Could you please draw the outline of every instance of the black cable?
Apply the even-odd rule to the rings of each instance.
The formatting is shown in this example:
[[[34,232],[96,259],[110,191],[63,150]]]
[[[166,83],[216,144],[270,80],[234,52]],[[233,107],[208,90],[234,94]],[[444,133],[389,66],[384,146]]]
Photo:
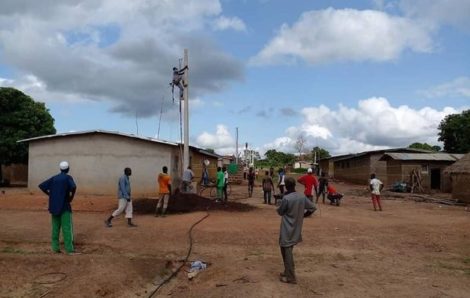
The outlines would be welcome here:
[[[186,262],[188,261],[189,257],[191,254],[193,243],[192,232],[193,228],[204,220],[208,217],[209,217],[209,213],[208,212],[205,216],[193,224],[190,228],[188,232],[189,234],[189,243],[190,241],[189,249],[185,258],[181,265],[168,277],[159,284],[156,289],[152,291],[148,297],[150,298],[154,296],[159,289],[166,283],[170,281],[172,278],[176,276],[183,266],[185,266]]]

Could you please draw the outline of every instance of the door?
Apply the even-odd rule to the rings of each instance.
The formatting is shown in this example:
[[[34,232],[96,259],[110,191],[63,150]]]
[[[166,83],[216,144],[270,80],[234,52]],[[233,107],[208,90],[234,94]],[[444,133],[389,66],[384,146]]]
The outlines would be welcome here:
[[[435,189],[440,190],[441,182],[441,170],[439,169],[431,169],[431,189]]]

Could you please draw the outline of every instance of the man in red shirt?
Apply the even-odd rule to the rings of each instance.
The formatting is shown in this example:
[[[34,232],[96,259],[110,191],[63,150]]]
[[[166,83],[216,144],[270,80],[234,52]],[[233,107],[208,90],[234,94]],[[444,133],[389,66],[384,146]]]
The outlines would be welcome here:
[[[331,184],[328,184],[327,189],[328,194],[327,197],[330,201],[330,205],[334,205],[338,206],[340,205],[340,201],[343,196],[342,194],[337,192],[335,188]]]
[[[311,168],[309,168],[306,175],[301,176],[301,177],[296,181],[305,186],[304,194],[309,200],[313,202],[313,195],[317,193],[318,182],[317,178],[313,175],[313,172]],[[314,190],[316,192],[313,192],[313,188]],[[317,200],[318,202],[318,197]]]

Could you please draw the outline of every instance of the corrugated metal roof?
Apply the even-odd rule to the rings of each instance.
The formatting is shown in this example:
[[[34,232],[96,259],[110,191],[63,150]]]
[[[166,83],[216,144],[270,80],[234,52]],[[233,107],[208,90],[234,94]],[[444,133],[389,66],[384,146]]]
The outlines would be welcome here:
[[[381,160],[385,159],[389,157],[395,160],[412,161],[410,160],[419,161],[454,161],[458,160],[464,156],[463,154],[436,153],[398,153],[388,152],[390,153],[385,153]]]
[[[29,142],[48,139],[64,137],[73,136],[87,135],[94,134],[103,134],[120,136],[156,143],[172,146],[179,146],[179,143],[176,143],[163,140],[155,139],[156,138],[138,136],[131,134],[127,134],[115,131],[97,130],[91,130],[87,131],[82,131],[62,133],[52,135],[48,135],[25,139],[16,142]],[[204,155],[211,156],[218,158],[220,157],[220,155],[209,152],[203,149],[192,146],[188,146],[194,149]]]

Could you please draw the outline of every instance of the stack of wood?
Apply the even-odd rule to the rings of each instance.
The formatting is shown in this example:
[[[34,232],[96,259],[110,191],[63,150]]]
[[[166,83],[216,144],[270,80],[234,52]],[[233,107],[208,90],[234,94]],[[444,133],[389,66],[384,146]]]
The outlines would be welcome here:
[[[423,193],[424,191],[424,189],[422,185],[422,181],[423,179],[420,170],[415,168],[410,173],[410,177],[411,193],[415,193],[415,192],[419,193]]]

